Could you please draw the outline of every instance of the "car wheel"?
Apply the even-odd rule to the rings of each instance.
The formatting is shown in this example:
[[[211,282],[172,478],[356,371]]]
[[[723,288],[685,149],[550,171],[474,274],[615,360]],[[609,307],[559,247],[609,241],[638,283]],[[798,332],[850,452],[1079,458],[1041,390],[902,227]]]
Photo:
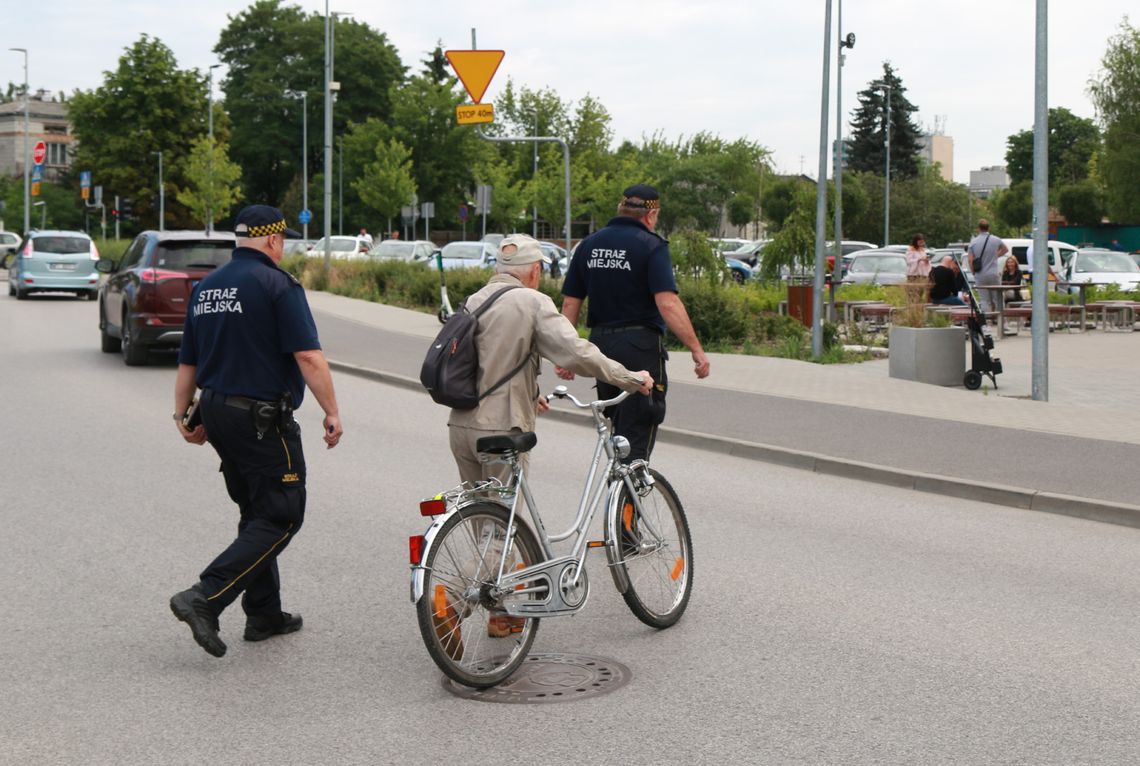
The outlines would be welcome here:
[[[733,281],[738,284],[742,284],[745,282],[745,278],[740,272],[736,271],[732,271],[731,274]]]
[[[106,353],[112,353],[119,352],[121,347],[120,340],[110,335],[107,330],[107,323],[102,305],[100,307],[100,330],[101,350]]]
[[[128,366],[140,366],[146,363],[148,355],[147,349],[135,342],[127,317],[124,315],[121,327],[121,334],[120,349],[124,362]]]
[[[8,293],[10,297],[16,295],[15,287],[14,286],[10,279],[8,282]]]
[[[16,286],[15,291],[15,295],[18,300],[24,300],[28,297],[28,292]]]
[[[98,290],[88,290],[86,296],[89,301],[96,301],[98,298]]]

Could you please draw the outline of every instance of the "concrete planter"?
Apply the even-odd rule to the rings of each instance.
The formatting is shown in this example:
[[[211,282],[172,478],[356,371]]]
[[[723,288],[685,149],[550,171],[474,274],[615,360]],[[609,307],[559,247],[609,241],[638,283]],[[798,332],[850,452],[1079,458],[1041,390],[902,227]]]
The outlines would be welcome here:
[[[964,329],[959,327],[933,328],[891,327],[889,338],[889,377],[945,386],[962,386],[966,365],[966,334]]]

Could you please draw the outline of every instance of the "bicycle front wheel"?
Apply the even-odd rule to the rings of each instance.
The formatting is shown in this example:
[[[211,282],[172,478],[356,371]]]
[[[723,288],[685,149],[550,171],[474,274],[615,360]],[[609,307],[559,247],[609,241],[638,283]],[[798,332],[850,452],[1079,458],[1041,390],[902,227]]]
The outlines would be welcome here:
[[[630,495],[628,487],[622,486],[617,507],[617,559],[615,566],[624,569],[629,585],[622,596],[635,617],[654,628],[666,628],[676,623],[685,611],[690,597],[693,580],[693,566],[691,537],[683,507],[673,488],[658,472],[648,469],[654,483],[638,493],[640,512]]]
[[[541,551],[529,527],[516,517],[512,539],[507,537],[508,510],[492,504],[477,504],[458,511],[440,528],[424,561],[424,592],[417,606],[419,627],[429,654],[445,675],[459,683],[475,688],[485,688],[496,685],[511,675],[524,660],[536,635],[540,619],[509,616],[504,607],[513,600],[532,599],[533,594],[495,596],[494,587],[505,549],[506,556],[505,572],[532,565],[542,559]]]

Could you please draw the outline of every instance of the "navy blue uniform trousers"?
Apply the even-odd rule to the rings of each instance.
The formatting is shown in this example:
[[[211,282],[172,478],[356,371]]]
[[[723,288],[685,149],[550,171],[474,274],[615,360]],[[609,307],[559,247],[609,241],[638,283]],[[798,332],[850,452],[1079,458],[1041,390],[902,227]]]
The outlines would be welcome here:
[[[221,468],[228,494],[240,510],[237,538],[200,574],[200,588],[218,615],[241,594],[244,613],[253,616],[276,616],[281,612],[280,583],[277,559],[303,524],[306,497],[304,460],[299,426],[291,419],[283,426],[272,425],[260,440],[250,411],[225,404],[223,397],[204,390],[201,399],[202,418],[211,444],[221,459]]]
[[[604,355],[620,363],[633,372],[647,370],[654,378],[654,387],[651,397],[634,393],[620,404],[606,409],[606,415],[612,420],[615,434],[623,436],[630,442],[631,450],[629,460],[648,459],[654,446],[658,427],[665,419],[667,383],[665,362],[667,355],[661,334],[647,327],[630,327],[614,332],[601,328],[591,333],[590,341],[596,345]],[[597,387],[599,398],[608,399],[619,395],[621,389],[598,380]]]

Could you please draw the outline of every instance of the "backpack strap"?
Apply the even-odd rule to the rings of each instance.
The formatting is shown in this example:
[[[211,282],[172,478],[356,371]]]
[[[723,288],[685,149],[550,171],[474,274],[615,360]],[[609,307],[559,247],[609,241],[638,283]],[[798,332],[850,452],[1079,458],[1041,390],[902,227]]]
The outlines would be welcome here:
[[[495,391],[505,384],[521,371],[529,361],[532,354],[528,353],[524,357],[520,364],[478,397],[481,400]],[[480,316],[500,297],[505,293],[512,290],[521,288],[521,285],[511,285],[497,291],[484,301],[475,311],[471,312],[472,316],[477,319]]]

